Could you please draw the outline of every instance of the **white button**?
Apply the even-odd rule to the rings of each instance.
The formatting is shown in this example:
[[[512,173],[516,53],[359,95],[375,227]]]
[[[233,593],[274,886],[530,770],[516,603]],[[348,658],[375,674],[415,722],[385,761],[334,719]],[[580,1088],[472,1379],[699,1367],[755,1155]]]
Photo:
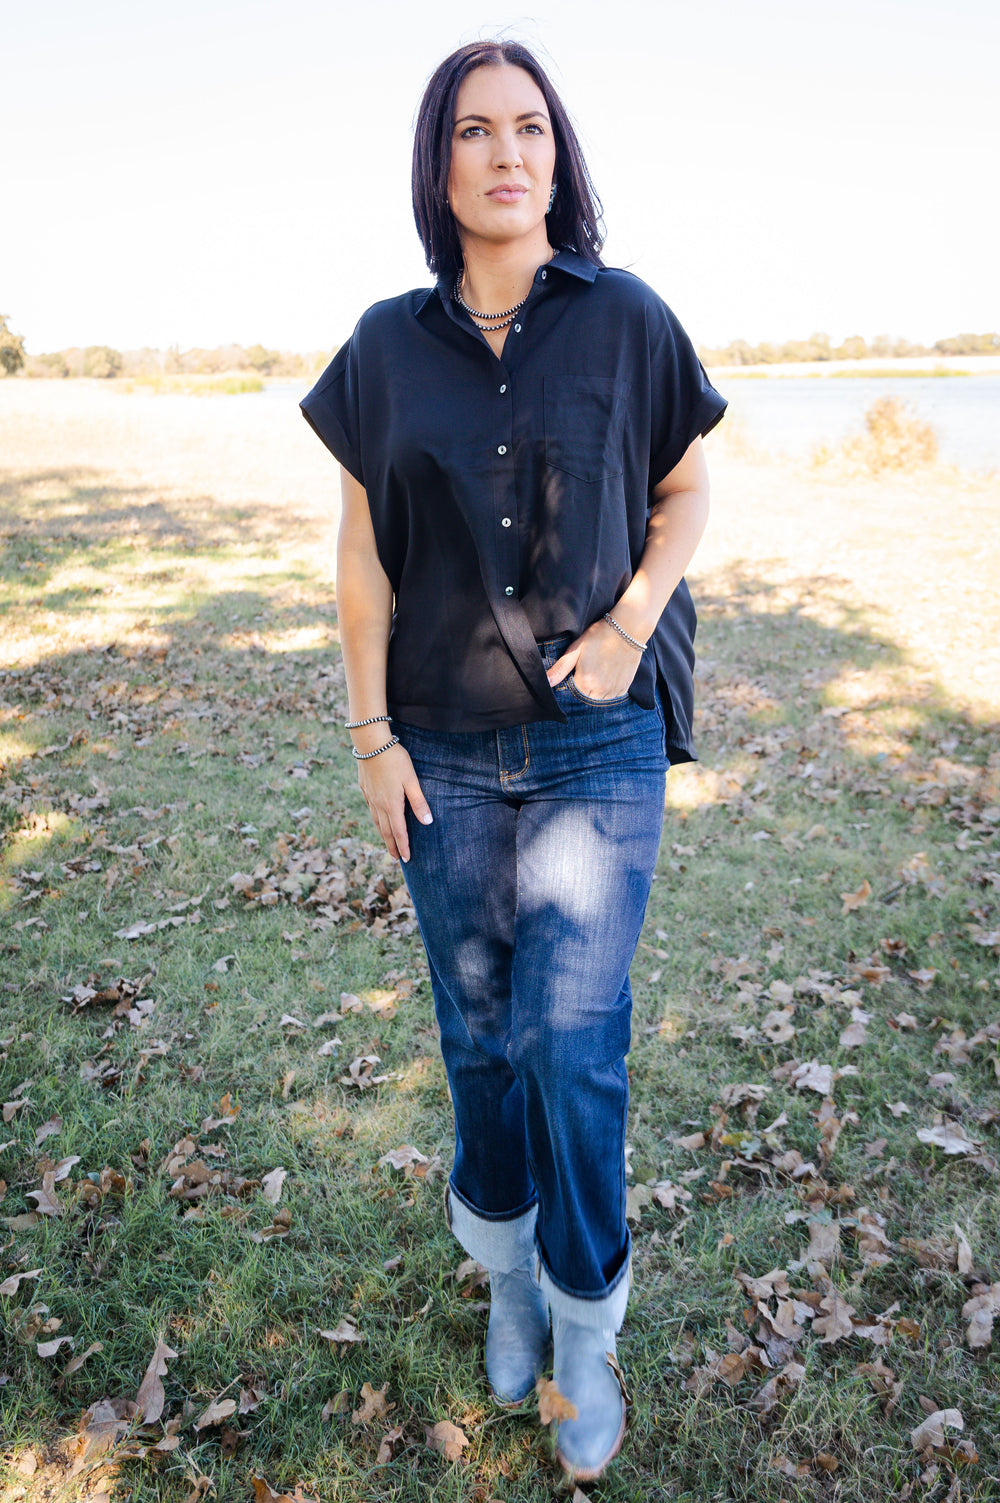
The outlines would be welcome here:
[[[541,273],[541,280],[545,280],[547,276],[547,271],[543,269]]]
[[[499,445],[497,453],[502,456],[506,454],[507,450],[506,445]]]
[[[514,595],[514,587],[509,586],[505,588],[505,595],[509,597]]]
[[[500,386],[500,394],[505,394],[507,389],[506,383]]]
[[[513,332],[516,333],[521,333],[521,325],[522,324],[518,323],[514,325]]]
[[[501,520],[501,525],[505,528],[509,528],[512,524],[511,517],[503,517]]]

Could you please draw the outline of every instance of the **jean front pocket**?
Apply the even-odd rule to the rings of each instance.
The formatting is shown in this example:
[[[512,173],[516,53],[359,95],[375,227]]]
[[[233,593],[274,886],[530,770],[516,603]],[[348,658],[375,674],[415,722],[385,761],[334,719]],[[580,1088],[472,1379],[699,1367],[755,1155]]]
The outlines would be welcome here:
[[[627,690],[623,695],[606,698],[593,698],[583,693],[578,687],[575,680],[575,671],[572,671],[565,681],[568,688],[573,696],[582,703],[592,707],[603,708],[609,708],[626,704],[630,701],[630,696]]]
[[[543,381],[543,400],[546,464],[585,482],[594,482],[623,473],[623,437],[628,383],[616,378],[592,377],[563,378],[544,376]]]

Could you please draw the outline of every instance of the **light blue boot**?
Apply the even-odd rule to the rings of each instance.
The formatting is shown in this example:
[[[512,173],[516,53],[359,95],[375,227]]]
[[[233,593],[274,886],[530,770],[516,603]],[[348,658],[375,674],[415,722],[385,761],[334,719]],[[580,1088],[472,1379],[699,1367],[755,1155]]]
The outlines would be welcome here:
[[[549,1310],[534,1273],[535,1254],[532,1250],[529,1265],[521,1265],[507,1272],[489,1270],[491,1297],[485,1352],[486,1373],[495,1402],[503,1407],[521,1404],[532,1391],[547,1362],[549,1339]]]
[[[596,1300],[580,1299],[557,1288],[542,1268],[540,1281],[551,1311],[554,1349],[554,1381],[562,1396],[576,1406],[577,1418],[561,1420],[557,1432],[557,1459],[564,1471],[577,1481],[597,1480],[620,1449],[626,1428],[627,1398],[617,1365],[616,1336],[624,1318],[629,1286],[628,1271],[607,1297]]]
[[[537,1206],[510,1220],[490,1220],[472,1211],[449,1187],[444,1198],[449,1226],[466,1252],[488,1270],[490,1285],[490,1307],[485,1349],[486,1372],[494,1400],[501,1406],[516,1406],[526,1399],[546,1365],[549,1346],[549,1314],[547,1301],[537,1280],[534,1235]]]

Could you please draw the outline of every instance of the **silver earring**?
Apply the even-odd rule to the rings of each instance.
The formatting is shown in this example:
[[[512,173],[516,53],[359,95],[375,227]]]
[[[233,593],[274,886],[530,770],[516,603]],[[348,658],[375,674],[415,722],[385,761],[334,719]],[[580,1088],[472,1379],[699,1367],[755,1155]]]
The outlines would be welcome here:
[[[551,212],[555,200],[557,185],[555,181],[553,181],[550,193],[546,213]]]

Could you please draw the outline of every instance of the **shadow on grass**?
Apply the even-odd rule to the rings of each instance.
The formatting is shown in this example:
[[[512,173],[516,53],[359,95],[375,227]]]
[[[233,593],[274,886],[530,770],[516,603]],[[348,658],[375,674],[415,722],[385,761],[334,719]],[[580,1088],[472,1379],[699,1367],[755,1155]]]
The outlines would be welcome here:
[[[239,583],[239,556],[259,556],[263,547],[289,539],[287,514],[219,507],[208,497],[186,497],[174,503],[101,484],[88,488],[83,471],[52,470],[0,484],[0,526],[10,530],[6,577],[32,596],[24,605],[84,618],[88,630],[100,625],[102,591],[95,585],[71,585],[45,594],[51,556],[86,558],[113,581],[119,570],[145,592],[135,607],[142,639],[131,644],[128,633],[111,643],[37,651],[29,665],[0,672],[7,697],[19,709],[18,737],[37,746],[52,742],[52,685],[123,678],[122,692],[88,709],[89,722],[105,720],[111,733],[122,740],[147,738],[157,719],[155,692],[166,698],[172,678],[184,675],[186,697],[204,693],[212,703],[201,719],[243,713],[260,720],[290,682],[289,671],[329,665],[337,633],[332,581],[305,562],[267,575],[268,588]],[[861,709],[888,717],[901,739],[949,754],[958,747],[985,747],[997,726],[953,706],[945,689],[910,661],[903,649],[869,623],[871,612],[850,598],[848,583],[832,577],[770,579],[759,565],[695,587],[699,613],[696,737],[703,765],[721,772],[762,733],[820,725],[832,757],[858,766],[884,763],[885,752],[864,756],[850,714]],[[159,585],[184,585],[184,556],[219,549],[234,550],[233,581],[157,600]],[[864,706],[837,704],[844,686],[866,682]],[[899,777],[926,782],[926,768],[897,755]],[[131,691],[147,701],[147,713],[131,727],[125,714]],[[293,516],[291,528],[317,540],[321,529],[315,517]],[[23,493],[24,483],[54,492],[35,500]],[[307,636],[315,628],[311,642],[288,648],[289,635]],[[251,704],[247,694],[269,689],[265,703]],[[8,778],[31,752],[7,762]],[[46,722],[32,717],[49,696]],[[130,563],[142,563],[142,574],[127,574]],[[21,571],[25,558],[43,567]]]
[[[187,497],[168,502],[150,492],[89,483],[87,471],[35,471],[18,493],[10,481],[0,488],[0,520],[27,562],[46,559],[48,549],[61,550],[62,561],[86,557],[114,583],[119,570],[131,578],[141,561],[147,589],[135,606],[134,629],[97,651],[66,643],[50,648],[42,640],[28,665],[0,673],[0,694],[11,739],[5,770],[8,785],[18,785],[12,804],[0,804],[0,818],[11,815],[10,835],[19,822],[52,808],[68,787],[84,793],[98,782],[107,792],[109,805],[97,807],[85,817],[92,833],[105,825],[123,849],[162,814],[135,809],[138,804],[168,806],[171,799],[187,800],[186,829],[207,837],[196,853],[204,881],[221,893],[229,860],[255,861],[243,845],[244,821],[255,819],[264,830],[262,778],[281,781],[272,829],[289,830],[296,802],[326,803],[314,826],[321,841],[358,802],[346,736],[339,725],[344,709],[343,681],[337,655],[331,583],[309,560],[269,576],[266,584],[233,576],[166,602],[157,599],[157,583],[184,583],[184,555],[217,557],[224,548],[249,562],[266,549],[280,551],[295,528],[299,539],[319,539],[317,519],[263,509],[219,508],[210,497]],[[787,787],[802,791],[809,822],[840,803],[864,815],[867,799],[878,797],[891,772],[894,801],[900,794],[931,819],[937,809],[947,817],[952,800],[972,802],[971,820],[994,798],[988,761],[996,745],[995,728],[956,709],[944,688],[927,678],[894,641],[872,625],[868,611],[851,599],[849,585],[836,579],[773,579],[762,566],[735,570],[694,590],[700,608],[700,720],[696,728],[705,773],[724,781],[698,794],[719,808],[719,841],[727,857],[732,827],[761,815],[768,788],[758,790],[749,768],[761,768],[760,783],[774,783],[778,764]],[[348,1290],[371,1289],[358,1297],[362,1321],[372,1320],[372,1337],[362,1356],[341,1355],[335,1384],[357,1390],[362,1379],[391,1382],[393,1394],[416,1396],[421,1414],[443,1403],[438,1392],[449,1394],[450,1413],[460,1416],[478,1369],[479,1328],[467,1309],[457,1342],[454,1323],[447,1335],[465,1366],[455,1378],[452,1350],[442,1359],[444,1379],[402,1345],[414,1310],[419,1309],[439,1260],[436,1242],[404,1299],[372,1274],[370,1265],[395,1249],[400,1227],[427,1226],[429,1236],[439,1236],[438,1210],[418,1198],[410,1214],[379,1180],[375,1194],[371,1164],[386,1144],[372,1125],[370,1141],[358,1134],[357,1162],[367,1176],[356,1196],[365,1213],[365,1235],[338,1253],[343,1265],[333,1298],[322,1274],[335,1234],[343,1239],[343,1207],[348,1191],[336,1180],[327,1207],[317,1192],[308,1213],[318,1219],[327,1241],[317,1246],[304,1231],[271,1249],[301,1277],[301,1291],[292,1299],[285,1271],[277,1283],[264,1253],[248,1253],[211,1221],[190,1224],[204,1236],[205,1285],[216,1263],[236,1270],[259,1259],[233,1297],[249,1329],[256,1304],[268,1303],[270,1320],[289,1329],[272,1351],[258,1352],[243,1325],[207,1337],[171,1388],[171,1402],[179,1403],[182,1389],[205,1384],[205,1402],[236,1370],[260,1361],[268,1388],[284,1395],[302,1392],[294,1422],[318,1429],[309,1389],[333,1380],[319,1361],[307,1384],[300,1381],[296,1352],[307,1350],[298,1332],[308,1324],[333,1326],[347,1308]],[[726,1409],[723,1418],[735,1427],[719,1444],[726,1457],[715,1464],[669,1454],[662,1436],[675,1433],[680,1422],[693,1427],[702,1422],[677,1380],[663,1381],[663,1360],[677,1312],[672,1303],[650,1339],[649,1370],[657,1376],[652,1398],[664,1413],[654,1426],[641,1418],[630,1441],[631,1459],[622,1460],[635,1484],[628,1493],[624,1470],[605,1484],[608,1498],[679,1496],[663,1488],[663,1475],[682,1473],[694,1496],[758,1496],[763,1502],[788,1492],[779,1479],[767,1478],[763,1453],[747,1492],[721,1490],[720,1477],[763,1444],[756,1420]],[[195,1081],[182,1083],[189,1121],[200,1121],[207,1101],[233,1081],[242,1082],[244,1122],[274,1123],[282,1109],[270,1082],[293,1057],[303,1074],[303,1103],[313,1096],[326,1110],[344,1114],[329,1153],[347,1154],[364,1110],[373,1116],[398,1110],[404,1095],[386,1086],[384,1098],[352,1097],[334,1080],[314,1083],[300,1057],[278,1052],[294,1048],[294,1040],[276,1039],[271,1029],[263,1068],[249,1069],[253,1046],[249,1031],[238,1033],[233,1062],[221,1049],[217,1060],[203,1038],[191,1051],[191,1061],[205,1059],[209,1073],[199,1096]],[[56,991],[54,980],[78,979],[80,966],[109,951],[114,927],[132,916],[124,902],[149,902],[149,912],[161,913],[164,903],[192,891],[190,868],[179,874],[167,840],[158,837],[147,867],[126,871],[117,889],[108,886],[99,932],[66,931],[36,972],[27,936],[21,954],[9,957],[36,989],[30,996],[41,1017]],[[190,1009],[191,1028],[211,1030],[229,1006],[239,1027],[256,1015],[257,1002],[240,998],[241,973],[212,966],[218,950],[241,950],[251,926],[260,930],[259,915],[231,909],[225,917],[216,949],[198,956],[194,970],[181,972],[180,951],[192,949],[197,931],[167,930],[162,941],[151,937],[142,956],[157,955],[159,988],[199,1002]],[[20,1425],[44,1442],[58,1420],[65,1421],[68,1400],[41,1365],[19,1350],[10,1361],[30,1377],[38,1404]],[[107,1295],[124,1334],[110,1364],[118,1389],[134,1392],[151,1349],[142,1332],[132,1333],[117,1289]],[[719,942],[701,941],[702,918],[692,883],[691,915],[670,946],[704,971],[712,949],[725,942],[731,954],[743,941],[735,932]],[[712,1284],[711,1324],[706,1320],[706,1338],[714,1341],[732,1301],[727,1270],[686,1257],[692,1285]],[[154,1264],[136,1283],[144,1295],[183,1326],[203,1293],[189,1272],[174,1287],[175,1308],[169,1308],[157,1291],[155,1276],[165,1265]],[[293,1431],[275,1399],[275,1411],[257,1421],[254,1445],[269,1447],[268,1460],[294,1452]],[[146,1101],[120,1100],[109,1092],[91,1106],[97,1118],[131,1114],[128,1130],[136,1140],[146,1129]],[[294,974],[282,944],[309,942],[293,933],[266,942],[268,973],[261,969],[259,996],[271,982],[271,971]],[[345,1427],[335,1435],[338,1452],[368,1466],[375,1446]],[[419,1475],[415,1449],[412,1480],[402,1479],[390,1496],[412,1500],[435,1482]],[[330,1172],[324,1163],[310,1182],[306,1151],[291,1162],[292,1181],[326,1185]],[[122,1241],[114,1282],[133,1278],[127,1263],[148,1255],[143,1247]],[[182,1234],[189,1224],[177,1217],[169,1225],[179,1269],[192,1256]],[[686,1109],[675,1093],[661,1091],[653,1106],[673,1119]],[[179,1484],[169,1495],[167,1481],[137,1485],[137,1498],[185,1495]],[[25,1164],[15,1194],[34,1181],[32,1136],[24,1136]],[[643,1280],[662,1267],[665,1279],[672,1271],[661,1248],[646,1266],[637,1261]],[[363,1495],[388,1497],[395,1484],[386,1472],[384,1489],[372,1470]],[[44,866],[36,845],[26,844],[10,865]],[[309,759],[317,750],[329,760],[329,772],[309,784]],[[85,604],[68,592],[58,608],[56,591],[37,602],[50,611]],[[761,1197],[761,1242],[776,1229],[764,1193]],[[96,894],[107,874],[64,878]],[[437,1332],[446,1326],[449,1294],[438,1289]],[[809,959],[822,967],[831,960],[804,932],[803,944],[813,944]],[[53,1087],[47,1111],[64,1113],[70,1130],[74,1125]],[[203,1006],[204,977],[225,1006]],[[39,889],[39,901],[23,912],[44,914],[48,896]],[[158,1212],[163,1201],[151,1174],[150,1203]],[[311,1438],[308,1443],[317,1455],[334,1441]],[[48,1230],[54,1245],[70,1218]],[[481,1447],[487,1453],[495,1431],[482,1430]],[[714,1247],[719,1227],[705,1211]],[[749,921],[759,939],[762,919],[754,913]],[[540,1482],[529,1492],[532,1501],[546,1495]],[[240,923],[240,941],[221,936]],[[289,1138],[284,1138],[273,1153],[289,1154]],[[205,813],[189,808],[194,799],[205,799]],[[432,1354],[437,1335],[419,1343]],[[408,1118],[392,1142],[411,1132]],[[217,1462],[204,1441],[206,1467]],[[888,1495],[874,1482],[866,1495]],[[647,1339],[637,1319],[634,1341]],[[669,826],[664,854],[678,830]],[[136,1092],[154,1089],[136,1077]],[[860,849],[865,839],[859,820],[856,839]],[[399,953],[378,963],[402,964]],[[263,757],[275,762],[271,772],[263,770]],[[702,1094],[714,1089],[715,1077],[702,1086]],[[225,831],[231,831],[232,849],[224,847]],[[653,1244],[636,1237],[644,1254]],[[649,1394],[641,1394],[639,1403],[650,1409]],[[677,1276],[673,1277],[670,1299],[676,1300]],[[114,1219],[108,1218],[108,1236],[115,1233]],[[728,887],[715,900],[724,907]],[[365,1048],[361,1032],[352,1047]],[[314,1123],[303,1115],[301,1132]],[[922,1391],[937,1392],[929,1378]],[[65,1298],[53,1279],[57,1302]],[[108,746],[121,756],[109,762]],[[644,1089],[640,1068],[636,1095]],[[404,1011],[397,1027],[409,1026]],[[427,1144],[415,1131],[411,1141]],[[376,1026],[367,1018],[357,1028]],[[70,1252],[59,1253],[70,1267]],[[520,1453],[513,1464],[526,1465]]]
[[[58,561],[76,551],[151,547],[169,554],[276,545],[292,537],[301,538],[319,530],[316,517],[287,508],[273,509],[263,505],[231,505],[209,494],[164,496],[159,486],[111,484],[100,470],[84,466],[8,472],[0,479],[0,535],[7,547],[24,556],[41,555],[40,564],[52,549]]]

